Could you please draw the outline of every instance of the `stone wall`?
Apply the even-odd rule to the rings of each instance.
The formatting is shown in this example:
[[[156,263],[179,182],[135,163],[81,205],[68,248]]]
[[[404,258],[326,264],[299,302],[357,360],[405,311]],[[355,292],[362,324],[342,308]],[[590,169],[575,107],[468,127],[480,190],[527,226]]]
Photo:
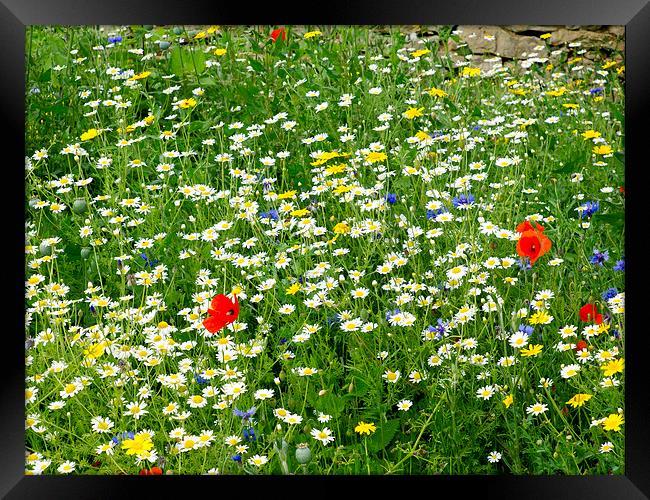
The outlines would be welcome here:
[[[580,65],[592,65],[594,60],[605,57],[619,62],[623,60],[625,30],[624,26],[604,25],[561,26],[543,25],[457,25],[452,27],[440,25],[414,26],[400,26],[401,31],[408,35],[414,47],[418,47],[418,39],[428,39],[434,41],[447,40],[446,46],[442,44],[439,52],[449,54],[454,62],[467,62],[486,71],[502,65],[517,65],[532,57],[549,56],[546,45],[550,45],[551,63],[555,58],[554,50],[562,48],[571,57],[580,57]],[[543,40],[540,36],[547,33],[551,35]]]
[[[552,36],[546,40],[553,46],[580,43],[580,47],[588,50],[602,50],[610,52],[624,51],[624,26],[529,26],[525,25],[485,26],[460,25],[456,27],[461,40],[466,43],[473,54],[492,54],[496,56],[514,59],[526,58],[527,53],[534,52],[534,47],[544,43],[539,36],[548,32]]]

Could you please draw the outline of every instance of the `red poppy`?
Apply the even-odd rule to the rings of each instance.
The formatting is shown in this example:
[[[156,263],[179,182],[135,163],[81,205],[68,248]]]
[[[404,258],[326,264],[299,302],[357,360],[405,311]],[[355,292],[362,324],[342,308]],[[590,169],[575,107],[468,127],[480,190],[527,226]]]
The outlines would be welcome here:
[[[602,319],[602,314],[598,314],[595,304],[586,304],[580,309],[579,314],[581,321],[586,322],[592,322],[597,324],[601,324],[603,320]]]
[[[151,469],[147,469],[145,468],[140,470],[139,475],[162,475],[163,473],[162,469],[158,467],[152,467]]]
[[[286,31],[284,27],[272,31],[271,36],[273,43],[275,43],[279,35],[280,36],[281,35],[282,42],[286,40]]]
[[[215,333],[223,328],[227,325],[233,323],[238,317],[240,308],[236,294],[234,297],[234,302],[230,300],[227,296],[220,294],[214,297],[208,310],[209,317],[204,320],[203,323],[204,327],[211,333]]]
[[[532,225],[531,225],[529,221],[524,221],[524,222],[518,225],[516,229],[517,232],[522,233],[526,231],[532,231],[536,230],[541,233],[544,231],[544,227],[537,223],[536,224],[534,229]]]
[[[531,225],[529,221],[525,221],[517,226],[516,230],[521,234],[516,246],[516,250],[519,256],[529,258],[531,265],[540,257],[550,250],[552,246],[550,239],[543,234],[544,227],[537,223],[535,224],[535,228]]]
[[[586,341],[584,340],[579,340],[576,345],[576,351],[580,351],[583,349],[587,348],[588,345]]]

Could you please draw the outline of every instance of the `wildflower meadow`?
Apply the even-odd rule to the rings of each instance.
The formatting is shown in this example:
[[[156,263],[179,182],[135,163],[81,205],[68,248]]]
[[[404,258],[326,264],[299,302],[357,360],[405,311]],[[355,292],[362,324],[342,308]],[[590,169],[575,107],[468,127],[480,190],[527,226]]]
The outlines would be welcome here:
[[[31,26],[26,35],[25,264],[25,473],[97,475],[226,474],[366,475],[501,474],[624,474],[625,293],[624,204],[624,54],[574,43],[555,43],[543,32],[534,51],[512,60],[485,55],[477,63],[452,26],[440,28],[436,37],[407,33],[398,26]]]

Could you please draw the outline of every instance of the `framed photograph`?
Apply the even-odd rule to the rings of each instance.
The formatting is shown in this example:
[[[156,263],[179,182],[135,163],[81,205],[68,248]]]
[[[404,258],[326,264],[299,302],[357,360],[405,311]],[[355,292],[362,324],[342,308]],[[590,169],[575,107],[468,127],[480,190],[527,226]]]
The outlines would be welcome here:
[[[11,151],[8,218],[17,228],[5,244],[11,247],[10,286],[3,389],[3,452],[0,456],[0,493],[7,498],[105,498],[185,494],[191,488],[311,492],[316,485],[404,492],[404,488],[441,488],[494,498],[650,498],[648,403],[640,299],[640,223],[650,39],[650,8],[644,0],[616,2],[457,2],[446,5],[387,2],[333,3],[317,17],[269,5],[259,10],[207,3],[30,1],[2,0],[0,11],[6,151]],[[23,221],[12,213],[23,206]]]

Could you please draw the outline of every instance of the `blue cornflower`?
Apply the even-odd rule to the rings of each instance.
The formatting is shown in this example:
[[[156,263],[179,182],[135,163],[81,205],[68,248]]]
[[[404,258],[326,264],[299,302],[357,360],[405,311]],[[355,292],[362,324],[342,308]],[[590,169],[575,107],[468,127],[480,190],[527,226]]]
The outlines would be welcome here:
[[[231,459],[236,462],[241,462],[242,460],[242,459],[241,455],[237,454],[232,456]]]
[[[396,203],[397,199],[397,195],[393,193],[388,193],[385,198],[388,203],[392,204]]]
[[[108,37],[108,43],[117,43],[122,42],[122,36],[112,36]]]
[[[134,439],[135,434],[134,433],[129,431],[130,432],[125,432],[119,433],[111,439],[115,444],[119,444],[122,441],[126,439]]]
[[[206,384],[210,381],[198,374],[195,377],[197,383],[200,384]]]
[[[446,333],[448,326],[448,322],[444,322],[440,317],[437,321],[437,326],[428,325],[428,331],[431,332],[437,332],[435,336],[435,340],[440,340]]]
[[[260,218],[265,219],[271,219],[275,221],[279,220],[279,215],[278,211],[274,209],[271,209],[267,212],[261,212],[260,214]]]
[[[155,259],[152,261],[149,259],[145,253],[141,253],[141,257],[145,262],[145,267],[150,266],[148,267],[153,267],[154,264],[158,263],[158,261],[159,260]]]
[[[597,88],[593,88],[588,91],[592,94],[596,94],[604,92],[603,91],[603,89],[599,87],[595,87]]]
[[[474,196],[470,194],[466,195],[462,194],[452,199],[452,203],[455,208],[468,208],[473,204],[475,200]]]
[[[248,422],[250,419],[255,413],[257,409],[254,405],[253,407],[252,407],[248,410],[244,412],[236,408],[233,411],[233,415],[241,417],[243,420],[243,422]]]
[[[588,202],[581,206],[582,210],[580,212],[580,218],[585,217],[590,217],[596,212],[599,210],[599,204],[598,200],[593,202]]]
[[[525,325],[521,324],[519,327],[519,331],[522,332],[528,336],[532,334],[533,332],[533,328],[530,326]]]
[[[387,322],[391,317],[401,313],[401,310],[398,308],[391,312],[392,311],[389,311],[387,312],[385,318]]]
[[[597,265],[602,266],[604,262],[609,260],[609,258],[608,251],[600,252],[598,250],[594,250],[594,254],[593,255],[590,259],[590,263]]]
[[[339,315],[337,314],[333,314],[335,315],[330,316],[327,321],[328,322],[328,326],[332,326],[339,323],[340,321]]]
[[[285,338],[281,338],[279,342],[281,345],[285,344],[288,340]]]
[[[616,271],[625,271],[625,261],[623,258],[615,263],[615,266],[612,268]]]
[[[601,295],[602,299],[606,301],[607,300],[617,295],[618,293],[617,289],[615,288],[609,288]]]
[[[245,428],[243,431],[244,440],[247,441],[254,441],[256,440],[256,436],[253,428]]]
[[[517,263],[520,268],[521,269],[525,271],[531,270],[532,266],[528,257],[526,257],[522,260],[519,260]]]
[[[445,212],[445,210],[443,209],[440,209],[436,210],[427,210],[426,216],[428,220],[435,219],[436,216]]]

